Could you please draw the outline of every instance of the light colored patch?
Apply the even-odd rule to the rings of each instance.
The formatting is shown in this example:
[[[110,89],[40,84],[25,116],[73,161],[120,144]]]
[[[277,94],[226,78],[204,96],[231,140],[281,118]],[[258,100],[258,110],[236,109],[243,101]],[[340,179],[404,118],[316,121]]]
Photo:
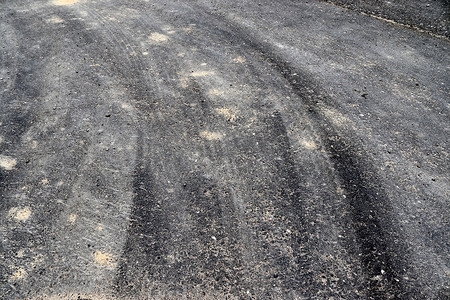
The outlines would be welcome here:
[[[200,136],[206,139],[211,141],[216,140],[220,140],[226,135],[218,132],[204,131],[200,133]]]
[[[233,60],[235,63],[242,63],[246,62],[245,58],[241,56],[239,56]]]
[[[149,37],[149,41],[152,42],[164,42],[168,41],[169,37],[165,35],[160,33],[154,32]]]
[[[77,221],[75,220],[79,217],[75,214],[70,214],[68,220],[68,222],[72,225]]]
[[[236,120],[236,116],[235,112],[234,112],[227,108],[216,108],[215,111],[220,115],[226,118],[228,121],[233,122]]]
[[[178,53],[177,56],[180,57],[184,57],[185,55],[185,53]]]
[[[57,184],[58,187],[63,185],[65,183],[63,181],[59,181]]]
[[[97,231],[103,231],[104,228],[102,224],[98,224],[96,228]]]
[[[0,136],[0,142],[1,144],[4,140],[3,136]]]
[[[38,144],[39,143],[35,140],[33,140],[31,146],[32,149],[36,149]]]
[[[23,258],[24,256],[25,249],[22,249],[18,251],[16,257],[19,258]]]
[[[166,260],[170,263],[168,264],[172,264],[176,263],[176,259],[174,255],[170,254],[166,256]]]
[[[63,23],[64,21],[64,20],[57,16],[53,16],[45,21],[48,23],[55,23],[53,24]]]
[[[310,140],[302,139],[301,141],[300,139],[300,144],[305,148],[310,150],[314,150],[317,149],[317,146],[315,142]]]
[[[16,270],[12,275],[10,278],[10,281],[16,281],[21,280],[27,277],[27,273],[24,269],[20,268],[16,268]]]
[[[9,215],[15,219],[17,221],[25,221],[30,218],[31,212],[30,208],[27,207],[20,209],[18,207],[14,207],[9,210]]]
[[[182,89],[183,88],[187,88],[189,85],[189,79],[186,77],[184,77],[180,79]]]
[[[108,267],[114,267],[116,264],[116,260],[113,256],[112,254],[106,252],[96,251],[94,254],[94,258],[96,263],[101,266]]]
[[[195,71],[197,72],[193,72],[189,75],[191,76],[196,77],[204,77],[209,75],[213,75],[216,74],[212,71]]]
[[[211,95],[217,96],[219,95],[223,95],[224,93],[224,92],[217,89],[212,89],[207,92]]]
[[[122,109],[128,110],[132,110],[132,106],[130,104],[126,103],[122,103],[121,106]]]
[[[147,56],[149,54],[146,50],[145,52],[142,52],[143,57],[144,56]]]
[[[6,170],[12,170],[16,165],[17,164],[16,159],[13,158],[8,156],[2,155],[0,155],[0,167]]]
[[[63,6],[68,5],[72,5],[78,2],[80,0],[54,0],[53,3],[54,5]]]
[[[41,180],[41,182],[43,185],[47,185],[49,182],[47,178],[45,178]]]
[[[333,109],[333,110],[325,108],[324,107],[323,112],[328,119],[333,123],[338,126],[342,126],[351,123],[351,120],[347,117],[345,116],[341,113]]]

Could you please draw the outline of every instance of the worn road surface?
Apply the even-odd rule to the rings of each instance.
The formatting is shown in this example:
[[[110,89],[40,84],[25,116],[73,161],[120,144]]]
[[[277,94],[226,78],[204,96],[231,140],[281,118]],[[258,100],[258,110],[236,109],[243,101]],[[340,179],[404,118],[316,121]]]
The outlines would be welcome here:
[[[0,299],[434,299],[450,299],[449,190],[450,82],[449,1],[437,1],[393,1],[147,0],[0,0]]]

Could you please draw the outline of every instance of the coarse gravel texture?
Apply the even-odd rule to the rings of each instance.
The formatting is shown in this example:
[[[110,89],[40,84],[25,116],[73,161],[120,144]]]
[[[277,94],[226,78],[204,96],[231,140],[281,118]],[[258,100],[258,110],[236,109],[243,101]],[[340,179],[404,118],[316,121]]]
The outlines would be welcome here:
[[[409,24],[395,9],[386,9],[387,1],[344,2],[352,9],[321,1],[182,0],[178,1],[70,0],[0,0],[0,299],[449,299],[449,96],[450,92],[448,20],[438,1],[428,1],[436,17],[417,14]],[[369,4],[384,8],[380,11],[360,13]],[[414,10],[393,0],[392,4],[414,15]],[[434,18],[445,25],[431,28]]]

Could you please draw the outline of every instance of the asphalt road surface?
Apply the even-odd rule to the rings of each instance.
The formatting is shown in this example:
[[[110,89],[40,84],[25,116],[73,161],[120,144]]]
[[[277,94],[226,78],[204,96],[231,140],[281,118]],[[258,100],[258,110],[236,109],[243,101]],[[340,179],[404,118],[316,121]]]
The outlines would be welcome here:
[[[448,1],[405,1],[179,0],[97,0],[0,0],[0,299],[450,299],[449,215],[450,47],[448,28]]]

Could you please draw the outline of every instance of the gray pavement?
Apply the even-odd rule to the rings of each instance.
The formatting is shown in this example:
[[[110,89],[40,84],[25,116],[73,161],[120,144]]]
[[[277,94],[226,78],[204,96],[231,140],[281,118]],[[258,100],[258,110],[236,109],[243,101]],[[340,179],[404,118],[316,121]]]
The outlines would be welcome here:
[[[424,1],[420,0],[367,0],[363,1],[359,0],[323,0],[361,13],[370,15],[377,18],[382,18],[389,22],[394,22],[405,26],[450,38],[450,0],[428,0]]]
[[[0,299],[449,299],[449,129],[450,61],[447,2],[431,1],[424,16],[394,0],[393,5],[414,18],[402,19],[402,14],[386,8],[387,2],[266,1],[198,0],[187,1],[59,0],[49,1],[0,1],[0,212]]]

